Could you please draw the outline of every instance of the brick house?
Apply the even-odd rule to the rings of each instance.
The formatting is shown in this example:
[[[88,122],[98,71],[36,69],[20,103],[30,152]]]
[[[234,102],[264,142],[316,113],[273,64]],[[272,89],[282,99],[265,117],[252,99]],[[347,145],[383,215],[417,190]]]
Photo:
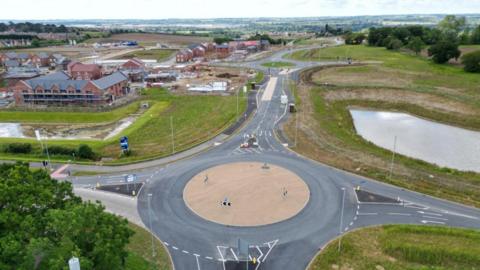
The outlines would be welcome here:
[[[179,51],[176,55],[176,62],[179,63],[184,63],[192,60],[193,58],[193,52],[189,49]]]
[[[42,53],[32,54],[30,58],[32,64],[39,67],[48,66],[49,62],[49,55],[46,53],[40,52]]]
[[[103,104],[111,102],[117,98],[125,95],[129,92],[128,83],[128,77],[121,72],[116,72],[108,76],[95,80],[72,80],[69,75],[64,72],[58,72],[49,75],[32,79],[17,82],[13,87],[15,101],[17,105],[30,104],[64,105],[71,104]]]
[[[94,80],[98,79],[102,77],[102,71],[100,66],[95,64],[83,64],[79,62],[71,62],[67,67],[67,71],[70,76],[74,79],[79,80]]]
[[[223,45],[216,45],[215,47],[215,51],[218,57],[227,57],[230,53],[232,50],[230,46],[226,44],[221,44]]]
[[[120,68],[124,74],[128,76],[130,81],[134,82],[138,82],[143,81],[143,80],[147,73],[146,70],[146,64],[141,60],[137,58],[133,58],[122,64]]]
[[[193,58],[204,57],[205,57],[206,52],[206,48],[201,44],[193,44],[188,47],[192,52],[193,54]]]
[[[0,65],[4,65],[8,61],[18,61],[21,66],[27,66],[29,65],[39,67],[46,67],[48,66],[55,67],[64,63],[66,59],[63,55],[59,54],[48,54],[43,52],[30,54],[24,53],[6,52],[8,53],[0,53]]]

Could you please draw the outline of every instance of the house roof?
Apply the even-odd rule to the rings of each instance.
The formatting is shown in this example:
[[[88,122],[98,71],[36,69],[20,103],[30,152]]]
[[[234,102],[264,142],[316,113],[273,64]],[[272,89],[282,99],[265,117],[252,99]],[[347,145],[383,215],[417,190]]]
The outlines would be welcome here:
[[[17,53],[13,52],[8,52],[4,54],[8,57],[8,58],[13,59],[17,58]]]
[[[97,86],[97,87],[103,90],[104,90],[114,85],[123,81],[128,80],[128,77],[123,73],[119,71],[117,71],[108,76],[106,76],[92,82]]]
[[[91,72],[100,71],[100,67],[98,65],[94,64],[84,64],[77,62],[76,63],[70,64],[70,67],[71,71],[76,72]]]
[[[45,89],[51,89],[54,85],[59,86],[60,90],[64,90],[71,86],[78,90],[82,89],[89,81],[83,80],[70,80],[70,77],[66,73],[62,72],[57,72],[48,75],[32,79],[25,81],[33,90],[39,86]]]
[[[41,52],[36,54],[39,58],[47,58],[50,56],[48,54],[44,52]]]
[[[19,53],[17,56],[17,58],[22,59],[29,59],[30,57],[30,55],[26,53]]]
[[[16,67],[20,66],[20,63],[16,60],[9,60],[5,61],[5,66],[8,67]]]

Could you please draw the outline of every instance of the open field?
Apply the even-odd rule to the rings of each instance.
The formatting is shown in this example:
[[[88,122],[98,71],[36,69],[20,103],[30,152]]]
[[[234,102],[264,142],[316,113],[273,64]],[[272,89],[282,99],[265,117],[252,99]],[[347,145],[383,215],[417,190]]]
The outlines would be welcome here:
[[[290,62],[267,62],[262,64],[262,66],[266,67],[275,68],[291,67],[295,66],[295,64]]]
[[[151,243],[151,236],[149,232],[135,224],[129,223],[129,227],[134,231],[134,235],[130,238],[130,242],[126,248],[129,253],[128,257],[126,259],[126,270],[167,270],[172,269],[172,267],[168,253],[162,243],[156,238],[154,238],[154,245],[156,256],[152,258]]]
[[[134,40],[138,41],[140,45],[147,46],[152,46],[157,44],[157,43],[170,45],[171,46],[185,46],[194,43],[198,43],[211,41],[211,38],[195,36],[181,35],[156,34],[142,33],[127,33],[125,34],[117,34],[107,38],[99,38],[87,40],[86,43],[105,42],[110,42],[130,40]]]
[[[345,67],[337,66],[307,71],[302,74],[302,83],[296,87],[296,96],[299,109],[299,122],[298,143],[295,150],[305,155],[336,167],[379,180],[428,194],[476,206],[480,206],[480,175],[436,166],[428,163],[403,156],[396,156],[394,175],[389,177],[391,152],[373,145],[357,135],[348,108],[352,107],[379,110],[404,112],[452,125],[470,129],[480,130],[480,98],[478,94],[478,86],[480,82],[478,75],[465,73],[461,68],[449,65],[436,65],[425,59],[379,48],[366,47],[342,46],[308,52],[296,52],[293,56],[299,59],[334,59],[338,56],[350,56],[357,62],[364,63]],[[294,135],[295,122],[293,117],[285,127],[285,131],[291,139]]]
[[[104,158],[104,163],[125,163],[160,157],[189,148],[218,134],[236,120],[236,96],[186,95],[174,95],[165,90],[159,89],[148,89],[142,96],[142,100],[149,102],[150,108],[146,111],[130,126],[118,135],[106,140],[48,140],[48,147],[59,146],[71,148],[77,148],[79,144],[86,144],[92,147],[94,151]],[[61,121],[65,123],[72,121],[82,122],[87,121],[101,121],[107,118],[112,121],[137,110],[140,102],[111,112],[104,113],[105,115],[97,117],[98,113],[84,113],[79,115],[64,113],[57,113],[51,118],[53,122]],[[33,150],[31,154],[13,154],[1,153],[0,159],[31,160],[41,160],[45,158],[41,153],[40,145],[33,139],[4,138],[0,140],[0,145],[15,142],[26,142],[32,144]],[[41,121],[48,118],[48,113],[36,115],[28,113],[24,115],[20,111],[13,115],[22,122]],[[120,136],[128,136],[131,149],[131,155],[127,157],[122,156],[118,142]],[[52,155],[52,161],[66,161],[73,158],[70,156],[58,156]],[[246,106],[246,100],[241,91],[240,98],[240,115]],[[172,135],[171,122],[172,120],[174,139],[174,150],[172,144]],[[66,118],[61,117],[66,114]]]
[[[385,269],[391,270],[416,269],[480,269],[480,231],[476,230],[457,229],[442,227],[433,227],[398,225],[391,225],[387,226],[368,228],[351,232],[342,237],[341,253],[338,252],[338,239],[330,243],[313,261],[309,270],[342,269],[369,270],[374,269],[380,270]]]
[[[166,49],[153,49],[149,50],[143,50],[125,54],[117,58],[121,59],[125,59],[136,58],[142,59],[157,60],[157,62],[161,62],[168,59],[168,58],[172,57],[176,50]]]

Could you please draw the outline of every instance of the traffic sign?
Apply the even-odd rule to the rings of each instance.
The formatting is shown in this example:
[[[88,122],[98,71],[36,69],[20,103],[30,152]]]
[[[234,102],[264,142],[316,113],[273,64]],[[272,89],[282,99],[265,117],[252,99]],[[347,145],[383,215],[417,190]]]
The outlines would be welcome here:
[[[136,177],[137,178],[135,174],[130,174],[125,177],[125,182],[130,183],[136,181]]]
[[[120,138],[120,147],[123,148],[121,149],[125,151],[129,149],[128,137],[126,136],[124,136]]]

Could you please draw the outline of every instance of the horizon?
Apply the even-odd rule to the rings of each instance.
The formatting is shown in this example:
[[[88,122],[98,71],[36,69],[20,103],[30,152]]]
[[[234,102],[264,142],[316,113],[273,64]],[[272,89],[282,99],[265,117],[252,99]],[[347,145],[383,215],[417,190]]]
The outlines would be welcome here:
[[[456,14],[471,15],[480,13],[480,3],[466,0],[440,0],[435,3],[425,0],[405,0],[401,1],[385,0],[282,0],[275,1],[269,0],[256,1],[252,0],[246,0],[240,4],[231,6],[220,0],[206,0],[200,5],[193,0],[183,0],[172,3],[159,3],[152,0],[139,0],[135,1],[121,0],[116,1],[112,0],[99,1],[85,0],[75,6],[75,13],[72,14],[71,7],[67,1],[55,0],[35,1],[31,0],[18,0],[1,3],[4,16],[1,21],[39,21],[62,20],[146,20],[205,19],[280,18],[304,18],[337,17],[418,15],[439,15]],[[55,9],[55,17],[47,14],[52,14],[51,9]],[[30,6],[28,10],[24,10],[24,6]]]

